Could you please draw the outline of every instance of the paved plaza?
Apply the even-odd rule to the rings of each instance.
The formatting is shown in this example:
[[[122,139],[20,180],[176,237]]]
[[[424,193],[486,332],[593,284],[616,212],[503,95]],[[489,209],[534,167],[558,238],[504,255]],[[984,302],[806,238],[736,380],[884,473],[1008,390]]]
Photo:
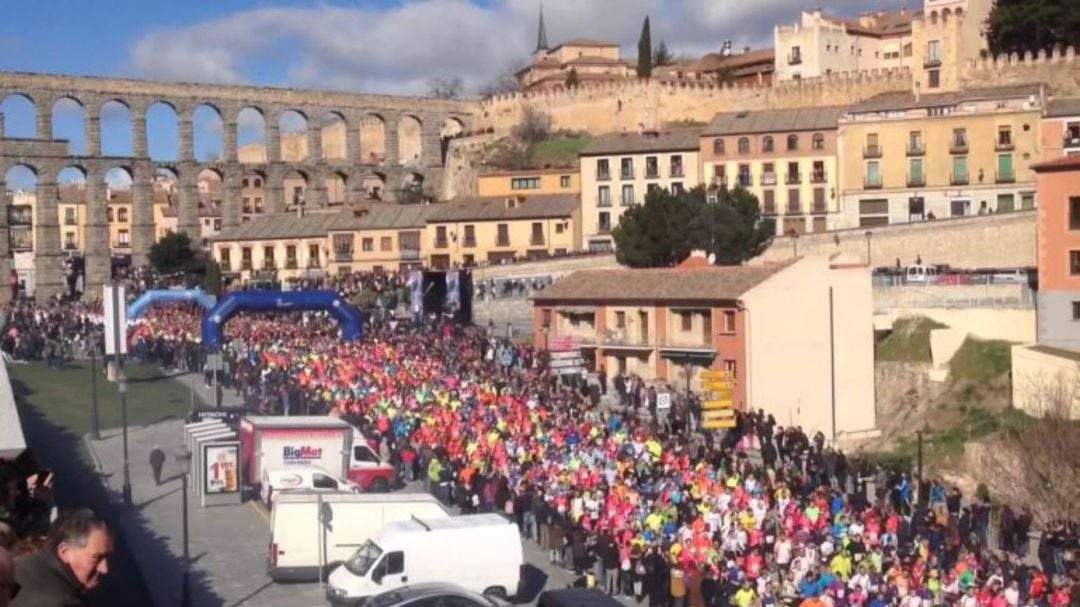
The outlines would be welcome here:
[[[103,430],[103,440],[87,442],[113,502],[117,520],[158,607],[179,606],[182,574],[182,523],[181,482],[172,453],[181,443],[183,420],[169,419],[150,425],[129,428],[129,451],[133,506],[124,508],[121,497],[123,453],[121,431],[117,429]],[[194,499],[190,504],[190,553],[193,561],[191,577],[193,606],[220,606],[297,607],[325,605],[324,592],[318,584],[274,584],[266,574],[269,533],[269,515],[260,503],[251,501],[240,505],[201,508]],[[530,565],[525,600],[534,605],[540,589],[565,587],[573,581],[572,573],[549,566],[546,554],[533,542],[523,541],[526,560]],[[170,456],[164,468],[161,486],[155,486],[148,460],[149,454],[156,444]],[[186,381],[195,381],[196,396],[209,400],[211,392],[202,387],[201,376],[187,376]],[[420,484],[416,483],[403,491],[420,491]]]

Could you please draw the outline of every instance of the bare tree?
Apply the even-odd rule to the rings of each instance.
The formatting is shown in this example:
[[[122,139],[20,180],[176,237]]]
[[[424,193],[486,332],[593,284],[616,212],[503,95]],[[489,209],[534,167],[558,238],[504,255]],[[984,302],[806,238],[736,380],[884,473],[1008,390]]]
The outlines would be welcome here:
[[[428,96],[439,99],[456,99],[460,97],[464,91],[464,85],[463,80],[459,77],[448,79],[436,77],[428,80]]]
[[[490,97],[496,95],[514,92],[520,90],[520,84],[516,74],[526,67],[527,63],[523,60],[519,59],[508,63],[488,82],[478,87],[477,92],[481,97]]]
[[[513,130],[513,136],[528,146],[529,145],[550,138],[552,125],[552,121],[551,116],[529,105],[524,108],[519,124]]]
[[[1004,429],[990,444],[984,445],[977,459],[986,484],[990,491],[1008,504],[1030,508],[1037,524],[1044,527],[1055,521],[1080,519],[1080,427],[1074,412],[1080,389],[1080,370],[1068,376],[1064,375],[1051,378],[1044,376],[1015,378],[1024,383],[1018,392],[1025,394],[1023,403],[1015,403],[1038,418]]]

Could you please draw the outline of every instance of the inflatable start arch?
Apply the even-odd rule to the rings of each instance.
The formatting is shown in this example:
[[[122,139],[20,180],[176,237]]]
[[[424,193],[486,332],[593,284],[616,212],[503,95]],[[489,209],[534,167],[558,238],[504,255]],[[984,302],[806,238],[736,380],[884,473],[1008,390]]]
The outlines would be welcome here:
[[[205,313],[202,323],[202,343],[214,351],[222,347],[224,325],[236,314],[242,312],[266,312],[327,311],[341,324],[343,340],[354,341],[361,339],[363,319],[361,312],[333,291],[295,291],[289,292],[267,291],[244,291],[227,294],[211,309]]]
[[[130,305],[128,312],[128,321],[134,321],[150,306],[162,303],[189,302],[197,303],[207,311],[214,307],[216,299],[211,295],[200,289],[171,289],[167,290],[151,290],[146,292]]]

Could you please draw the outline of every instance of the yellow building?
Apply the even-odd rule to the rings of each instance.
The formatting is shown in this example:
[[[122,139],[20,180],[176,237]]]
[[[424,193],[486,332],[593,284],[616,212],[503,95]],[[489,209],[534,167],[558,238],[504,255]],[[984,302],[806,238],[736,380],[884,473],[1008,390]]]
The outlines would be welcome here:
[[[527,169],[517,171],[497,170],[482,172],[477,178],[477,188],[478,196],[483,197],[520,195],[525,196],[557,194],[580,194],[580,174],[577,167],[565,168]]]
[[[425,237],[425,255],[431,268],[445,268],[453,265],[470,266],[501,263],[518,259],[536,259],[578,251],[581,247],[581,214],[578,197],[572,194],[529,196],[518,196],[465,199],[433,206],[433,212],[428,216]]]
[[[675,192],[691,189],[701,184],[699,164],[700,129],[676,129],[664,131],[649,131],[638,134],[618,133],[595,137],[580,153],[582,235],[586,247],[591,251],[611,250],[614,246],[611,234],[625,210],[644,201],[648,192],[660,188]]]
[[[979,214],[1007,212],[1035,207],[1035,180],[1030,165],[1040,159],[1040,125],[1044,94],[1040,85],[1018,85],[925,95],[909,93],[885,93],[849,108],[839,122],[839,160],[841,167],[842,227],[865,227]]]
[[[364,207],[346,214],[347,220],[333,226],[329,233],[328,242],[332,248],[329,254],[329,272],[333,274],[355,271],[396,271],[417,268],[422,264],[422,251],[426,221],[436,210],[436,206],[383,204]]]
[[[774,217],[779,234],[821,232],[836,226],[839,203],[837,183],[837,122],[844,109],[837,107],[818,108],[718,114],[702,133],[700,149],[703,181],[713,187],[744,187],[758,198],[764,216]]]

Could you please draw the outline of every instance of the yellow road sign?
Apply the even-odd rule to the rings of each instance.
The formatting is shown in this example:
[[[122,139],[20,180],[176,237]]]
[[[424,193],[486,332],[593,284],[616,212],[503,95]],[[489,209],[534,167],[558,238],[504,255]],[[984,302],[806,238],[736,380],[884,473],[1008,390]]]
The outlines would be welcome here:
[[[716,398],[723,399],[729,399],[733,397],[734,391],[734,387],[732,384],[724,382],[707,382],[702,385],[702,391],[715,393]]]
[[[719,399],[717,400],[704,401],[702,404],[702,409],[706,411],[726,409],[733,409],[733,401],[730,399]]]
[[[700,379],[703,381],[727,381],[731,379],[729,371],[721,370],[709,370],[700,372]]]
[[[702,412],[702,426],[706,429],[727,429],[734,428],[736,424],[734,409],[722,409],[720,410],[711,410]]]

